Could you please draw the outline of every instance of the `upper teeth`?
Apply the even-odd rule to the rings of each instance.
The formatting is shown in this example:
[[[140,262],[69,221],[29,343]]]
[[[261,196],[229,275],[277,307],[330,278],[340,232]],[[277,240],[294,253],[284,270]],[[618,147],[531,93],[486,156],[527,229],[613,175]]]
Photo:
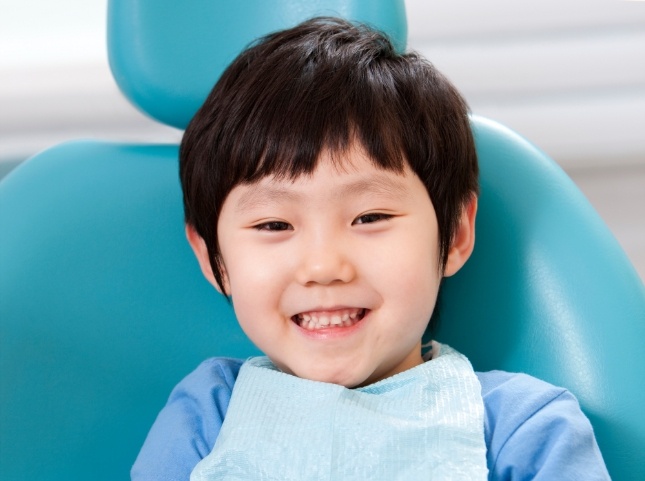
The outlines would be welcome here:
[[[297,323],[302,327],[311,330],[325,328],[331,326],[341,326],[348,327],[356,323],[360,319],[361,315],[364,311],[363,309],[354,308],[348,309],[337,310],[330,313],[322,312],[312,312],[302,313],[295,316]]]

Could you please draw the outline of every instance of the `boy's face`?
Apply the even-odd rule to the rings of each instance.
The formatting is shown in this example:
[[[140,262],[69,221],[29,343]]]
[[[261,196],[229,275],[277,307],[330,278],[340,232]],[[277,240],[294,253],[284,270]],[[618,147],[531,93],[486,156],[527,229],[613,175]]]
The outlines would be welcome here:
[[[439,269],[438,227],[434,209],[424,185],[407,166],[403,174],[381,169],[373,165],[360,148],[352,148],[344,155],[340,166],[333,164],[324,154],[312,176],[304,175],[294,180],[267,177],[256,183],[239,185],[232,190],[224,202],[217,227],[227,290],[232,297],[234,308],[241,327],[252,341],[282,370],[303,378],[353,387],[372,383],[422,363],[420,341],[432,313],[443,273]],[[189,228],[189,238],[209,280],[213,281],[204,244]],[[446,275],[455,272],[464,262],[452,249],[449,254]]]

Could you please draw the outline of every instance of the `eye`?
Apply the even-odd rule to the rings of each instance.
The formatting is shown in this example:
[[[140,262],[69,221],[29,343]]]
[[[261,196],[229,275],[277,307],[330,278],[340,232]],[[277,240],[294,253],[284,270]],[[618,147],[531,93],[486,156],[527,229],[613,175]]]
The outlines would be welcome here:
[[[271,221],[267,222],[253,226],[256,230],[261,231],[282,231],[291,230],[294,228],[290,224],[280,221]]]
[[[352,225],[363,224],[369,224],[374,223],[380,221],[385,221],[391,219],[392,215],[380,213],[368,213],[358,217],[353,221]]]

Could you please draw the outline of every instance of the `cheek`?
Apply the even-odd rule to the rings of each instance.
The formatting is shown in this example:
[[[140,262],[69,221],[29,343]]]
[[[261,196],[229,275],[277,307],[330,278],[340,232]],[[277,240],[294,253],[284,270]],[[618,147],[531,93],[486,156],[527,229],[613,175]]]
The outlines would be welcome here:
[[[257,246],[250,242],[242,236],[228,239],[227,245],[222,247],[222,257],[229,279],[232,295],[240,294],[261,296],[265,291],[269,291],[283,282],[289,268],[287,261],[290,257],[274,250]]]
[[[244,255],[229,258],[229,262],[226,266],[229,277],[229,282],[234,310],[240,326],[250,339],[261,349],[276,336],[276,317],[282,320],[280,306],[281,300],[285,285],[285,270],[278,259]]]
[[[380,283],[382,292],[389,292],[391,303],[411,317],[410,321],[414,323],[427,323],[433,311],[440,283],[442,278],[438,265],[438,255],[434,251],[432,242],[425,235],[410,239],[408,237],[403,245],[407,247],[394,250],[387,256],[383,257],[388,266],[384,270],[386,274],[380,273],[382,279]]]
[[[271,312],[275,311],[279,304],[279,283],[275,275],[271,273],[269,268],[254,265],[251,258],[249,261],[235,264],[229,271],[229,281],[234,310],[242,327],[250,323],[257,323],[256,319],[262,316],[266,317]]]
[[[257,289],[253,286],[248,285],[248,289],[243,290],[244,295],[237,295],[233,294],[232,300],[233,306],[238,323],[243,331],[253,344],[265,353],[273,346],[280,345],[281,335],[281,328],[284,324],[282,318],[276,319],[276,311],[274,299],[265,290]]]

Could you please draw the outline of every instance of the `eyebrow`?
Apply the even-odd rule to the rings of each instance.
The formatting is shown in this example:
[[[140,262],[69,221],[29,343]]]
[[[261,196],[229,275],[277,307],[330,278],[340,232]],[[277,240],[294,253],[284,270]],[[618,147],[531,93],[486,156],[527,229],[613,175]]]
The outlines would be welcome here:
[[[401,199],[410,195],[403,181],[389,177],[375,175],[349,182],[340,184],[335,193],[336,198],[343,200],[351,196],[361,195],[383,197],[394,199]],[[276,185],[266,184],[257,184],[249,186],[252,187],[240,197],[235,208],[236,212],[243,212],[258,207],[284,202],[300,202],[307,194]]]
[[[251,210],[254,208],[273,204],[285,201],[296,202],[303,198],[301,194],[291,190],[275,186],[265,185],[251,184],[249,190],[242,194],[237,203],[235,210],[239,213]]]
[[[377,176],[372,176],[367,178],[361,179],[348,183],[342,185],[337,193],[338,197],[342,199],[346,198],[358,192],[362,195],[366,194],[395,199],[402,199],[410,194],[403,181],[397,178]]]

